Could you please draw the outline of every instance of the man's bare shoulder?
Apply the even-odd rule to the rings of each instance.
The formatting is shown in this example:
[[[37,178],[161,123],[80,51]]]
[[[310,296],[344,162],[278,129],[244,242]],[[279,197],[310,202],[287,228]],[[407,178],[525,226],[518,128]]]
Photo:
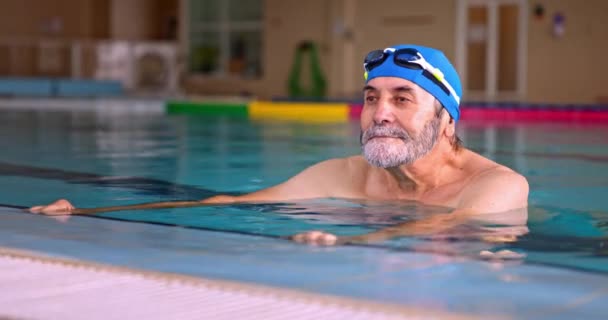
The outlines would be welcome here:
[[[366,170],[370,168],[370,165],[368,161],[361,155],[356,155],[344,158],[343,159],[348,166],[350,170],[358,170],[356,171]]]
[[[526,207],[529,190],[529,186],[527,180],[524,176],[505,166],[497,163],[471,151],[469,164],[471,172],[470,180],[465,187],[462,194],[461,207],[466,207],[475,208],[487,212],[501,212],[519,208]]]
[[[508,168],[504,166],[469,149],[463,149],[458,152],[459,156],[460,163],[462,164],[462,168],[466,171],[468,175],[472,176],[476,176],[483,172],[492,170],[501,167]]]
[[[357,155],[358,156],[353,156],[341,158],[334,158],[323,161],[316,164],[303,171],[303,173],[318,176],[323,176],[327,179],[332,178],[331,180],[336,181],[342,180],[347,177],[353,178],[355,176],[363,176],[366,171],[369,167],[369,165],[365,159],[361,156]]]
[[[345,170],[349,170],[353,167],[361,167],[365,165],[366,161],[362,156],[351,156],[347,157],[339,158],[334,158],[322,161],[312,166],[307,169],[318,170],[337,170],[341,171]]]
[[[309,167],[290,179],[285,183],[273,189],[289,190],[289,194],[301,194],[308,198],[331,197],[341,197],[348,198],[357,196],[360,189],[365,180],[367,163],[361,156],[352,156],[350,157],[328,159],[315,164]]]
[[[494,167],[481,172],[476,176],[474,177],[472,182],[473,184],[494,183],[499,183],[504,186],[511,186],[515,188],[523,188],[528,189],[528,184],[527,179],[522,175],[511,169],[503,165],[498,164]]]

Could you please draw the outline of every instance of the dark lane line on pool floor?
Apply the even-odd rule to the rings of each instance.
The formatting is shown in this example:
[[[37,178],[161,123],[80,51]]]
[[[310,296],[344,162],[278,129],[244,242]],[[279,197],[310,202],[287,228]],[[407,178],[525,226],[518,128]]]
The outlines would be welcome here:
[[[15,176],[62,181],[71,184],[82,184],[103,187],[115,187],[135,190],[147,194],[171,196],[176,196],[180,199],[201,199],[220,194],[216,191],[187,185],[172,183],[164,180],[138,177],[107,176],[91,173],[39,167],[13,164],[4,162],[0,162],[0,176]],[[233,192],[228,192],[228,194],[238,194]]]

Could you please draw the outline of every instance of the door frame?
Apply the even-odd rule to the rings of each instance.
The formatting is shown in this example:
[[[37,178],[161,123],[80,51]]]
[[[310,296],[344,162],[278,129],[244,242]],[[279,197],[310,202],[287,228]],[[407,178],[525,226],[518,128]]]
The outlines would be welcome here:
[[[481,99],[486,101],[509,100],[523,100],[526,94],[527,82],[528,18],[528,0],[456,0],[456,26],[455,30],[456,48],[455,62],[460,74],[464,95],[470,100]],[[487,39],[486,54],[486,85],[485,90],[473,91],[467,89],[467,62],[468,8],[475,6],[485,6],[488,10]],[[519,11],[517,27],[516,74],[516,89],[512,91],[498,91],[498,29],[499,23],[498,6],[504,4],[513,4],[519,7]]]

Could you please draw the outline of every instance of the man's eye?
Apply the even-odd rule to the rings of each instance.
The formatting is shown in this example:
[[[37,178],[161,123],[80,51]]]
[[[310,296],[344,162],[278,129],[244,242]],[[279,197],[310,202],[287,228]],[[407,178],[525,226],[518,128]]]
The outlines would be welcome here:
[[[367,102],[373,102],[377,100],[377,97],[373,96],[367,96],[366,99]]]
[[[404,97],[398,97],[396,98],[397,102],[402,103],[408,102],[410,100]]]

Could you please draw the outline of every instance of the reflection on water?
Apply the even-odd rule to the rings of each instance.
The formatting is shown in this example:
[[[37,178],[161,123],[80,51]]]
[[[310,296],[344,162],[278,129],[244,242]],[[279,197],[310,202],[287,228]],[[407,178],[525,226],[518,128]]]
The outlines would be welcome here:
[[[458,257],[469,257],[482,259],[519,260],[604,272],[608,271],[608,214],[596,212],[592,214],[548,207],[532,207],[528,209],[473,217],[462,223],[435,233],[419,236],[407,236],[386,241],[382,245],[395,250],[409,250],[438,253]],[[441,214],[450,215],[449,210],[445,208],[426,206],[415,203],[356,205],[334,201],[322,201],[317,203],[311,202],[275,208],[277,212],[286,212],[294,219],[302,219],[322,224],[312,227],[335,232],[340,234],[339,226],[359,224],[372,229],[377,229],[396,224],[411,221],[421,221],[433,215]]]
[[[246,120],[216,117],[170,117],[160,114],[123,114],[116,116],[101,113],[24,111],[20,112],[4,112],[0,118],[0,163],[62,170],[69,173],[96,174],[95,178],[84,181],[55,176],[55,180],[42,176],[32,177],[16,176],[14,170],[1,176],[0,202],[23,205],[46,202],[66,196],[82,206],[101,206],[167,200],[228,192],[241,193],[260,189],[281,182],[310,165],[324,159],[360,153],[357,122],[334,124],[314,124],[279,122],[250,122]],[[587,270],[608,271],[605,240],[608,233],[608,203],[604,200],[608,190],[608,126],[588,126],[564,124],[491,124],[469,123],[465,119],[456,126],[467,146],[520,172],[529,179],[531,190],[527,215],[508,213],[471,220],[435,234],[393,239],[379,245],[384,249],[442,252],[446,256],[485,258],[504,258],[493,254],[505,250],[519,254],[518,261],[552,264]],[[372,203],[328,199],[311,202],[110,213],[103,216],[122,219],[163,222],[168,224],[278,237],[315,229],[346,235],[367,233],[391,225],[424,219],[432,215],[449,215],[449,209],[404,202],[396,203]]]
[[[454,258],[490,259],[500,261],[540,263],[592,271],[608,272],[608,258],[606,254],[608,245],[607,215],[594,215],[545,207],[529,207],[528,209],[475,217],[446,229],[427,234],[395,238],[379,243],[366,245],[385,250],[399,250],[437,253]],[[337,199],[321,199],[290,203],[250,204],[137,212],[139,211],[108,213],[102,216],[139,221],[159,222],[184,226],[267,236],[282,237],[309,230],[321,230],[339,235],[356,235],[370,232],[394,225],[423,220],[435,215],[450,215],[449,209],[412,202],[378,203],[355,202]]]

